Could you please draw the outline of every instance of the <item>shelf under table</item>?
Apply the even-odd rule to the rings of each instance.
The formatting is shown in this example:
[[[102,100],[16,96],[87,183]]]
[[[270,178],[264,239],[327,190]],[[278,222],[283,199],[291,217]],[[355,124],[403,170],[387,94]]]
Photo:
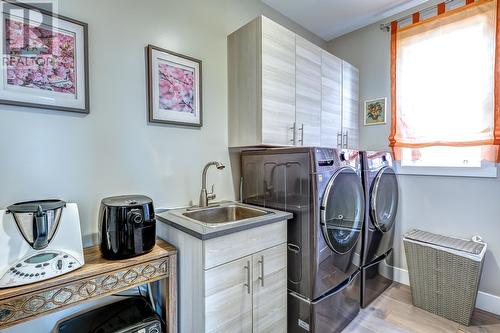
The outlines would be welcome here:
[[[102,257],[99,246],[84,248],[85,265],[75,271],[47,280],[31,284],[10,288],[0,289],[0,330],[64,308],[120,292],[147,283],[156,282],[161,296],[162,311],[167,327],[167,333],[177,332],[177,313],[176,309],[177,297],[177,280],[176,276],[177,250],[171,245],[158,239],[153,250],[146,254],[132,258],[120,260],[107,260]]]

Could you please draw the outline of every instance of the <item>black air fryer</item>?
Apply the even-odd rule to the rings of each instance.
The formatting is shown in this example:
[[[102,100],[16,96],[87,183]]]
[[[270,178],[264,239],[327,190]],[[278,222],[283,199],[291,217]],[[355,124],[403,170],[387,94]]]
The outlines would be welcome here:
[[[137,256],[148,252],[154,248],[156,236],[156,223],[154,209],[152,200],[148,197],[140,195],[130,195],[128,196],[119,196],[106,198],[101,201],[99,217],[101,234],[101,250],[104,257],[108,259],[122,259]]]

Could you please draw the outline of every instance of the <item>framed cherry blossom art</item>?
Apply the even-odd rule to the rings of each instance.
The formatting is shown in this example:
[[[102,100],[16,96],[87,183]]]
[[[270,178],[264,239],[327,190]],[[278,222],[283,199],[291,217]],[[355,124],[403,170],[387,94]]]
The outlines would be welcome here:
[[[202,126],[202,92],[201,87],[202,61],[150,45],[147,47],[148,77],[148,95],[149,121],[153,123],[158,123],[200,127]]]
[[[0,25],[0,35],[2,39],[0,50],[3,58],[1,63],[0,78],[0,104],[85,113],[89,113],[89,90],[87,36],[87,24],[55,14],[51,11],[30,6],[23,3],[2,0],[2,21]]]

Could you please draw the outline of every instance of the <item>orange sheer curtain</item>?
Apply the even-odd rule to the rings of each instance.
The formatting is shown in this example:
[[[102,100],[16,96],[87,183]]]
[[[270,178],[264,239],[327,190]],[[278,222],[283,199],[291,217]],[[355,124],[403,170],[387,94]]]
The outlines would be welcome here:
[[[460,149],[470,150],[470,147],[479,147],[484,161],[499,161],[498,148],[500,144],[500,30],[497,18],[500,11],[494,0],[467,0],[464,6],[447,11],[444,4],[438,5],[436,16],[421,21],[419,13],[414,14],[410,25],[400,27],[396,21],[391,23],[391,98],[392,124],[389,142],[394,151],[395,157],[399,160],[403,150],[409,151],[417,159],[422,149],[442,147],[454,147],[454,153],[460,154]]]

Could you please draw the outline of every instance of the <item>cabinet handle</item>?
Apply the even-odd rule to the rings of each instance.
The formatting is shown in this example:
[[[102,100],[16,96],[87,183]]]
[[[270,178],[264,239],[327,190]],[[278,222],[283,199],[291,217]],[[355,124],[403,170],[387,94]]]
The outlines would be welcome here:
[[[261,266],[261,276],[257,279],[261,281],[261,286],[264,287],[264,256],[261,256],[260,260],[258,262]]]
[[[250,286],[250,261],[247,261],[247,265],[245,265],[244,269],[246,270],[247,278],[247,283],[244,284],[245,287],[247,287],[247,293],[249,294],[251,293]]]
[[[299,141],[301,147],[302,146],[304,145],[304,124],[301,124],[301,126],[298,130],[302,133],[301,134]]]
[[[340,148],[338,149],[342,148],[342,134],[343,133],[339,132],[337,134],[337,148]]]
[[[344,143],[344,148],[347,149],[348,147],[348,137],[349,139],[348,135],[348,131],[346,131],[344,135],[344,140],[345,138]]]
[[[288,243],[287,246],[288,250],[294,252],[296,254],[300,253],[300,248],[299,246],[292,243]]]
[[[289,128],[292,132],[292,139],[289,141],[294,145],[296,145],[296,123],[294,122],[292,126]]]

